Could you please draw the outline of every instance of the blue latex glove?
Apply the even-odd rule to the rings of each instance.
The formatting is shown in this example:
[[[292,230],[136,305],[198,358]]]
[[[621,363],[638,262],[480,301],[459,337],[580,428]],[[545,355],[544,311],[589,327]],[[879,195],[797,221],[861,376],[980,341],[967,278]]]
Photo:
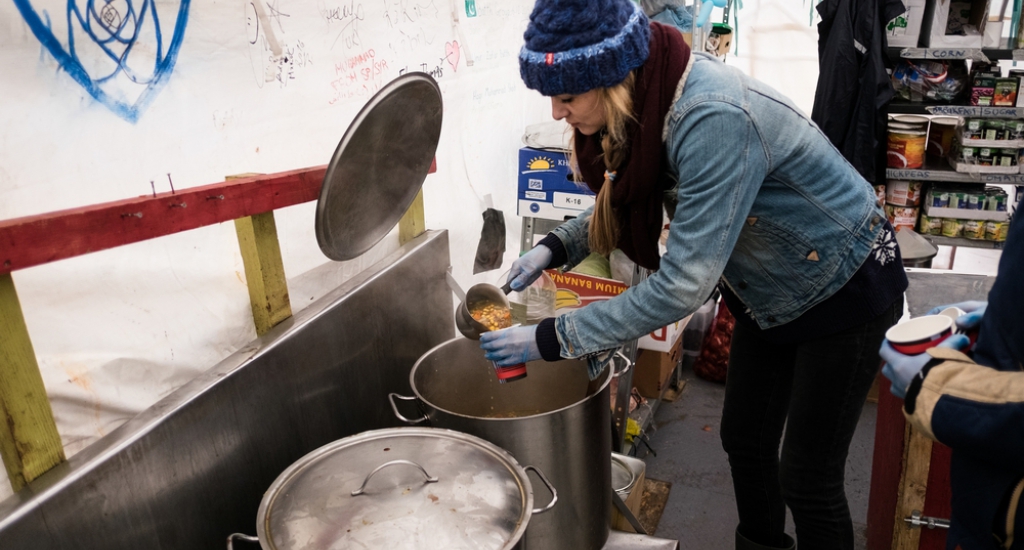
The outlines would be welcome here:
[[[481,348],[485,350],[485,357],[494,362],[500,367],[506,367],[541,359],[542,357],[536,342],[536,325],[513,327],[496,331],[483,332],[480,337]]]
[[[926,314],[933,315],[939,314],[944,309],[951,307],[957,307],[965,312],[965,315],[960,316],[956,321],[956,325],[961,332],[967,332],[978,328],[987,308],[987,301],[965,301],[957,303],[944,305],[934,308]]]
[[[882,374],[891,381],[891,393],[901,399],[905,398],[907,388],[913,379],[932,358],[927,352],[911,356],[905,355],[897,351],[885,339],[879,351],[879,356],[887,362],[882,369]],[[969,339],[966,335],[954,334],[936,346],[962,350],[970,344]]]
[[[525,288],[534,282],[549,265],[553,257],[553,253],[550,248],[544,245],[537,245],[513,262],[507,281],[514,291],[519,291]]]

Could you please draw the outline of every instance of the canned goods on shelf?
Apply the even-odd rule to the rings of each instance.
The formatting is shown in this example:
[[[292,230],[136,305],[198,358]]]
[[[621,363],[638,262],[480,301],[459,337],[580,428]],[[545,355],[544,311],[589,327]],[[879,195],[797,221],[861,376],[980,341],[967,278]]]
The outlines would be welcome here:
[[[985,190],[986,196],[985,210],[994,211],[1007,211],[1007,206],[1008,194],[1000,188],[989,188]]]
[[[986,192],[969,192],[965,194],[965,208],[969,210],[984,210],[987,197]]]
[[[1005,242],[1009,227],[1009,222],[1001,221],[988,221],[984,223],[985,231],[985,241]]]
[[[942,218],[928,216],[923,213],[921,213],[919,217],[918,228],[918,233],[924,235],[930,234],[931,235],[941,235],[942,231]]]
[[[952,218],[942,218],[942,235],[948,237],[959,237],[962,235],[963,225],[963,220]]]
[[[973,220],[964,220],[962,232],[965,238],[973,240],[984,240],[986,233],[985,221]]]

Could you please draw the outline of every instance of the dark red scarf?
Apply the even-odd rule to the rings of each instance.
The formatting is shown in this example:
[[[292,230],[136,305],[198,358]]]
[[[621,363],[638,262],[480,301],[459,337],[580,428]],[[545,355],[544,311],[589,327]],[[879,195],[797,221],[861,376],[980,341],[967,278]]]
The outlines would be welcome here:
[[[635,263],[656,271],[660,261],[658,243],[663,223],[663,194],[674,184],[667,172],[667,161],[662,135],[665,118],[672,105],[676,88],[690,58],[690,50],[677,29],[651,21],[651,37],[649,58],[636,72],[635,88],[632,96],[634,121],[629,121],[626,128],[628,153],[622,164],[617,168],[611,201],[620,231],[618,246]],[[587,137],[576,130],[574,140],[580,171],[588,187],[596,193],[604,183],[605,167],[600,133]]]

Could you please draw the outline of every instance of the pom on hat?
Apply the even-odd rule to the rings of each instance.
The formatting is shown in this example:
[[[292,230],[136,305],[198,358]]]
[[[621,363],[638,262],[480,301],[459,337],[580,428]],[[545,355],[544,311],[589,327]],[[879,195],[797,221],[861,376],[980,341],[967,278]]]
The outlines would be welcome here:
[[[521,77],[527,86],[547,96],[566,94],[580,94],[596,88],[613,86],[622,82],[630,72],[643,64],[649,55],[650,28],[648,19],[639,6],[630,0],[537,0],[524,35],[525,43],[519,55]]]

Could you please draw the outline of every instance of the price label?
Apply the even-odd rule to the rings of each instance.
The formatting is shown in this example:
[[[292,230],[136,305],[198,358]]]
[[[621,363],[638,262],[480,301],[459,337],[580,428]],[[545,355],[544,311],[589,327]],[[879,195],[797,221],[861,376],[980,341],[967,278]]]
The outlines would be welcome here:
[[[582,211],[594,204],[595,198],[589,195],[575,194],[569,193],[553,192],[553,207]]]

